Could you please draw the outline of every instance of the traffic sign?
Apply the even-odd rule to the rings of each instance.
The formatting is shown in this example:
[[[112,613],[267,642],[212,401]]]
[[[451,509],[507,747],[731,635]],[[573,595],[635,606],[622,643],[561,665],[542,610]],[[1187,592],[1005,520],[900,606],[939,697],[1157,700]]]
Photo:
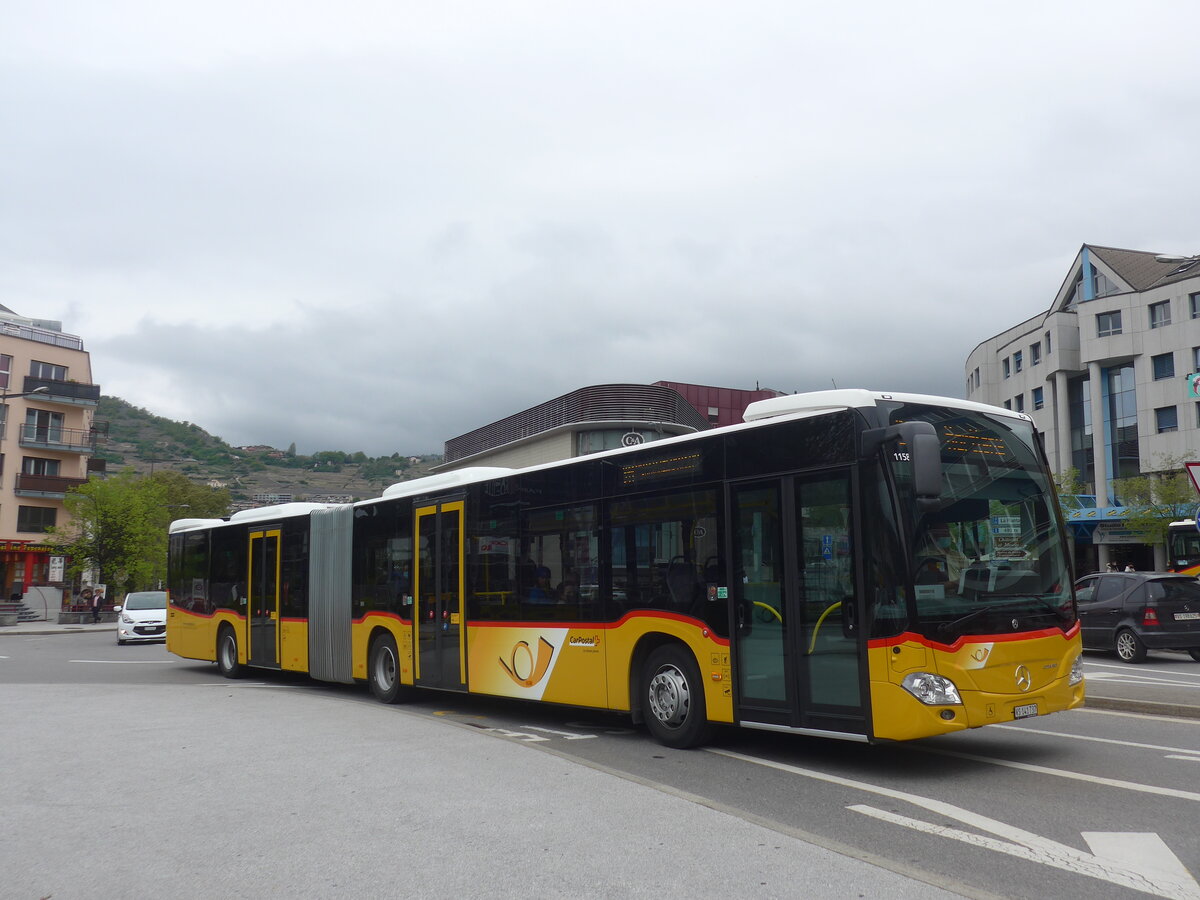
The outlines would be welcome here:
[[[1200,493],[1200,462],[1186,462],[1184,464],[1187,472],[1197,493]]]

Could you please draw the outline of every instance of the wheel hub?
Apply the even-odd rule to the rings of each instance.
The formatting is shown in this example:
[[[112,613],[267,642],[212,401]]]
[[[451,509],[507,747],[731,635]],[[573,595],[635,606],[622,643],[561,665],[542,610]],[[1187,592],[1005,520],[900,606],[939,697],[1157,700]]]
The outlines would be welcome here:
[[[658,721],[669,727],[679,727],[686,718],[690,707],[690,691],[687,681],[682,672],[673,666],[665,666],[654,675],[649,686],[649,703],[652,713]]]

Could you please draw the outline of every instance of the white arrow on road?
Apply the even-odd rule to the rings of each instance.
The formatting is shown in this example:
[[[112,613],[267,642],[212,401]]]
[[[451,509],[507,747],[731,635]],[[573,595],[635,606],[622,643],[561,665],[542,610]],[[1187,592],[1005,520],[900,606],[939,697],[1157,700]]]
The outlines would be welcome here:
[[[915,830],[944,837],[1074,873],[1102,880],[1140,892],[1173,900],[1200,900],[1200,886],[1161,838],[1156,833],[1085,832],[1083,836],[1093,853],[1088,853],[981,816],[969,814],[973,825],[1010,839],[1004,840],[926,822],[864,805],[853,805],[848,809]]]
[[[937,825],[864,805],[849,806],[851,810],[920,831],[946,837],[1013,856],[1127,887],[1140,892],[1175,900],[1200,900],[1200,886],[1158,835],[1137,833],[1119,834],[1092,832],[1083,835],[1093,852],[1089,853],[937,799],[823,772],[716,748],[709,748],[708,752],[804,777],[852,788],[914,805],[941,817],[950,818],[987,834],[977,834],[948,826]],[[1113,846],[1126,839],[1138,845],[1135,858],[1129,862],[1130,853],[1113,851]]]

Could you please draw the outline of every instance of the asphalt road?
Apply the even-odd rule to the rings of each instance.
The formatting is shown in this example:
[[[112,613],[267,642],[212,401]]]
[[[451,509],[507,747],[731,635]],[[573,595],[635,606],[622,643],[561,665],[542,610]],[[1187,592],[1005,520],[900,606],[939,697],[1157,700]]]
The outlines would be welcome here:
[[[405,707],[378,706],[363,690],[277,674],[224,682],[211,665],[175,659],[159,645],[118,647],[103,633],[0,638],[0,748],[8,770],[0,806],[6,837],[0,844],[0,897],[148,896],[625,896],[936,897],[939,891],[968,897],[1090,898],[1154,896],[1200,900],[1200,720],[1089,708],[939,739],[875,747],[729,729],[707,750],[672,752],[616,715],[432,693]],[[1172,657],[1133,667],[1089,653],[1085,668],[1098,689],[1141,691],[1146,679],[1198,706],[1200,664]]]

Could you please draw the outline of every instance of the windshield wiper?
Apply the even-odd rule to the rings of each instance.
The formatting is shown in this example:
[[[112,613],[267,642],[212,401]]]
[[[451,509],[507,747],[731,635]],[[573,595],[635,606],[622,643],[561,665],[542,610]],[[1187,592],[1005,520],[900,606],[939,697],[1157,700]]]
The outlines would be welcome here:
[[[1000,607],[990,605],[975,610],[953,621],[940,624],[937,628],[938,634],[945,637],[951,636],[955,630],[966,625],[975,620],[987,614],[1000,609]]]

